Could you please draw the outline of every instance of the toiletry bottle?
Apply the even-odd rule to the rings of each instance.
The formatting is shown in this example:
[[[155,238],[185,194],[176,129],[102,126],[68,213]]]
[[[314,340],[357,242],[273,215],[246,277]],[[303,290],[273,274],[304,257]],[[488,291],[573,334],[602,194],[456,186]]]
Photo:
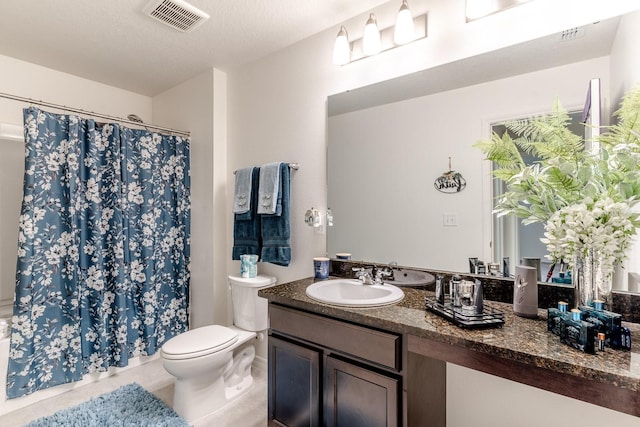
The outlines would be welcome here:
[[[579,307],[584,320],[593,324],[597,327],[598,332],[604,332],[606,339],[605,344],[615,349],[620,347],[624,343],[620,340],[622,315],[601,309],[603,305],[597,300],[593,302],[598,308],[583,306]]]
[[[592,354],[595,353],[595,348],[596,328],[593,324],[581,320],[582,312],[578,309],[571,309],[571,317],[561,322],[560,339],[564,343],[583,352]]]
[[[459,275],[454,275],[451,280],[450,289],[451,298],[452,304],[455,307],[461,307],[461,304],[459,292],[459,285],[462,279]]]
[[[605,349],[605,334],[602,332],[598,332],[597,341],[597,347],[598,351],[604,351]]]
[[[436,278],[435,290],[436,298],[436,302],[440,304],[444,305],[445,301],[445,292],[443,284],[443,279],[442,275],[437,275]]]
[[[481,280],[477,279],[475,281],[474,305],[475,314],[481,314],[484,312],[483,295],[483,285]]]
[[[561,324],[564,320],[568,320],[569,316],[568,310],[568,302],[560,301],[557,308],[548,308],[547,326],[547,330],[555,335],[560,336]]]
[[[510,274],[509,257],[504,257],[503,260],[503,277],[509,277]]]
[[[477,274],[486,274],[486,266],[484,262],[482,261],[478,261],[476,270]]]
[[[621,349],[626,351],[630,351],[631,349],[631,333],[629,328],[625,327],[621,327]]]
[[[469,269],[471,274],[477,274],[477,268],[478,258],[476,257],[473,257],[469,258]]]

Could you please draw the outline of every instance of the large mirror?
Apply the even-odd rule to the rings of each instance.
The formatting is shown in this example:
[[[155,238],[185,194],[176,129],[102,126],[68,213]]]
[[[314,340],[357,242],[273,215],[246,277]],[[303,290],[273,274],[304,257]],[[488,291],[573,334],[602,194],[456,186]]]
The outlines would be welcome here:
[[[492,126],[504,120],[546,113],[558,98],[569,111],[582,111],[590,79],[600,78],[602,87],[602,111],[605,125],[616,106],[610,104],[619,79],[629,75],[615,68],[623,62],[611,57],[612,46],[634,47],[618,30],[627,19],[626,25],[640,25],[639,13],[592,23],[582,37],[563,43],[554,35],[373,85],[330,96],[328,100],[328,205],[334,214],[334,226],[328,228],[328,253],[351,252],[354,259],[385,263],[396,261],[401,265],[461,272],[469,271],[468,258],[476,257],[487,262],[496,261],[494,253],[490,167],[479,150],[471,147],[477,140],[488,137]],[[445,193],[437,190],[433,184],[440,176],[451,171],[461,174],[467,184],[461,191]],[[618,290],[628,290],[627,273],[640,270],[640,266],[629,264],[615,285]]]

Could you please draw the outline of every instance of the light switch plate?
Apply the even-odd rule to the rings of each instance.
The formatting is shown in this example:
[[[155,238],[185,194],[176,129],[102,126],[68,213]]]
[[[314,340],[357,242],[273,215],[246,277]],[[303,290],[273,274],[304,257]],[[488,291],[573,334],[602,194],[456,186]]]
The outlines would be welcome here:
[[[443,226],[445,226],[454,227],[458,225],[457,220],[457,214],[455,213],[443,213]]]

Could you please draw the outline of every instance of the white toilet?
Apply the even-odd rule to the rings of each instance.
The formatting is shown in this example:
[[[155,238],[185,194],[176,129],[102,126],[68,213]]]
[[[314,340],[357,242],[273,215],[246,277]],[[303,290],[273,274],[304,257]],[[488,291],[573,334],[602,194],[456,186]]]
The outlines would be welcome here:
[[[234,326],[227,327],[218,325],[205,326],[190,330],[171,339],[162,346],[161,353],[164,368],[176,378],[173,405],[175,411],[191,423],[215,412],[237,397],[249,390],[254,381],[251,375],[251,366],[255,356],[254,340],[257,331],[268,329],[268,317],[267,300],[258,296],[258,290],[275,285],[275,277],[259,276],[254,278],[228,277],[232,297]]]

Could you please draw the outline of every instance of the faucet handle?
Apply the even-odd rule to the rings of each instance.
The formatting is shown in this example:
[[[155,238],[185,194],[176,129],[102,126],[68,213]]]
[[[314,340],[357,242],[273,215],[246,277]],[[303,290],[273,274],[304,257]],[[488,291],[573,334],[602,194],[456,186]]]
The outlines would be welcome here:
[[[388,277],[392,275],[392,273],[390,270],[384,269],[378,269],[376,272],[376,277]]]
[[[357,278],[362,278],[367,272],[365,268],[363,267],[353,267],[352,270]]]

